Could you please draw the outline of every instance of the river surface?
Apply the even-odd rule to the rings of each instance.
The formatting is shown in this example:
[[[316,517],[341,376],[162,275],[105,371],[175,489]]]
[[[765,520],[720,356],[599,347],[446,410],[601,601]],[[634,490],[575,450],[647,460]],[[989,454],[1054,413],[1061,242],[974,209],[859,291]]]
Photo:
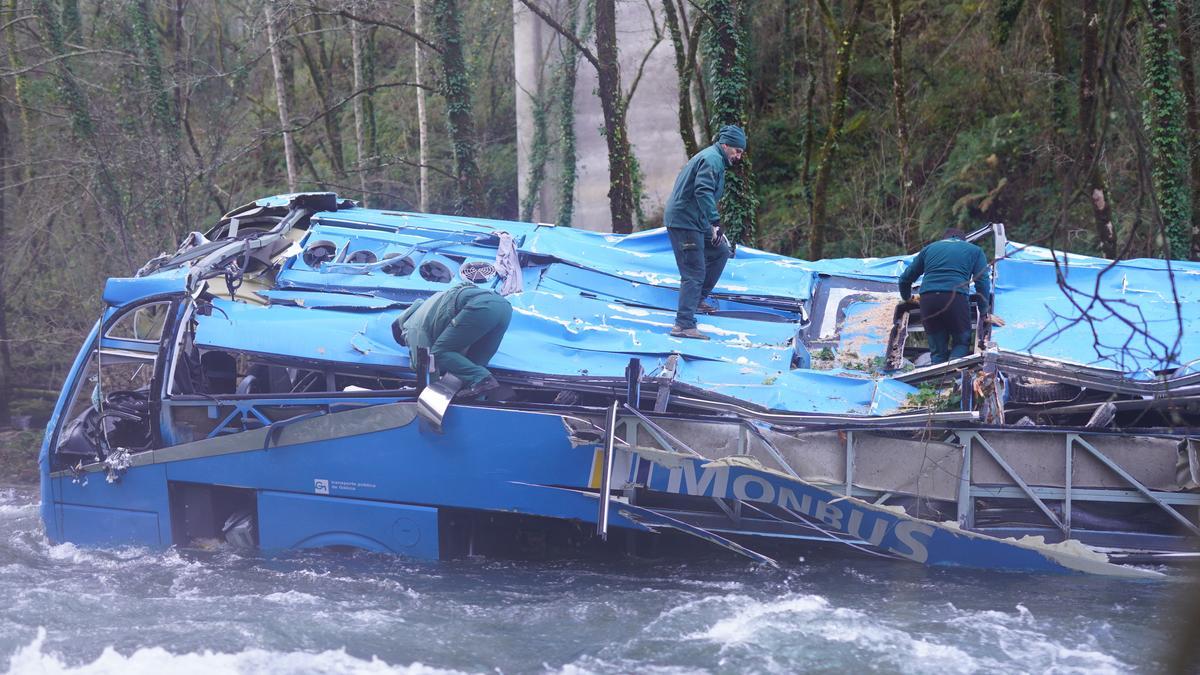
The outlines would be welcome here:
[[[942,570],[826,552],[789,561],[781,572],[723,559],[697,563],[639,561],[518,563],[476,560],[423,564],[381,555],[319,552],[270,557],[231,551],[153,551],[136,548],[97,550],[48,543],[41,530],[35,489],[0,489],[0,671],[19,673],[444,673],[687,673],[905,672],[910,673],[1037,672],[1075,673],[1156,672],[1163,668],[1180,598],[1192,591],[1190,584]]]

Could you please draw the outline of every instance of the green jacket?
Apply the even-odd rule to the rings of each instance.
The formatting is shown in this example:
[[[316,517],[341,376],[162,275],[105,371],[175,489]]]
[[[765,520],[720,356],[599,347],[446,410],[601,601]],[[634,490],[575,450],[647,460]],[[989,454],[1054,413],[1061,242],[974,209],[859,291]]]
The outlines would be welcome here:
[[[719,222],[717,205],[723,193],[725,181],[725,172],[730,163],[718,144],[713,144],[693,156],[678,175],[664,211],[664,224],[670,228],[693,229],[706,233]]]
[[[494,293],[490,289],[486,289],[469,282],[464,282],[449,289],[437,293],[427,299],[416,300],[400,316],[395,323],[409,348],[411,357],[415,360],[415,351],[419,348],[429,349],[467,302],[474,297]]]
[[[981,311],[987,312],[990,305],[991,286],[990,273],[985,255],[980,247],[958,238],[949,238],[932,243],[922,249],[899,277],[899,288],[902,298],[908,300],[911,296],[912,284],[923,275],[920,292],[956,292],[969,296],[972,280],[975,285],[975,291],[985,300]]]

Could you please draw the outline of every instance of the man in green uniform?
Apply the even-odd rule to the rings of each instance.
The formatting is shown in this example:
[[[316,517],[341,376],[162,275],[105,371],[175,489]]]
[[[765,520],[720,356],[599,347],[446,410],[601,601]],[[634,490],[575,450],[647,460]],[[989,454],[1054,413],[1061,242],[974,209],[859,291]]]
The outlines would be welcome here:
[[[435,294],[428,299],[415,301],[392,325],[393,335],[399,343],[409,347],[411,360],[415,368],[417,348],[428,349],[439,371],[453,374],[466,384],[458,396],[473,397],[497,388],[499,384],[485,367],[496,352],[511,320],[512,307],[504,297],[494,291],[465,283]]]
[[[738,126],[728,125],[721,128],[716,142],[693,156],[678,175],[664,212],[664,219],[680,275],[680,291],[675,325],[669,334],[677,337],[708,339],[707,335],[698,330],[695,318],[696,311],[712,312],[716,308],[703,301],[715,286],[731,254],[729,243],[720,230],[717,205],[723,193],[726,168],[740,161],[746,149],[746,135]]]
[[[900,296],[906,301],[911,300],[913,283],[923,275],[919,300],[922,324],[928,339],[933,365],[970,354],[972,329],[968,301],[973,281],[976,293],[981,297],[979,311],[991,322],[1002,326],[1002,320],[989,314],[991,290],[990,273],[985,255],[979,247],[966,241],[964,233],[956,228],[947,228],[941,240],[925,246],[899,277]]]

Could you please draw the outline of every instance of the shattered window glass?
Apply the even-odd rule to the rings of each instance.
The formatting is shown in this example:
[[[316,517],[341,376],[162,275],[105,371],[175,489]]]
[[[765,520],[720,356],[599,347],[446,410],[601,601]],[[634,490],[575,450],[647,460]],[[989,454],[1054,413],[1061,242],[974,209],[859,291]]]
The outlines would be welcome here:
[[[83,372],[68,412],[68,417],[75,417],[89,408],[99,409],[100,386],[105,392],[120,391],[129,391],[144,394],[149,391],[154,368],[154,359],[135,359],[105,353],[100,356],[103,370],[98,372],[96,356],[94,350]]]
[[[166,301],[144,305],[122,315],[108,331],[106,337],[118,339],[151,342],[157,343],[161,338],[171,305],[171,301]]]

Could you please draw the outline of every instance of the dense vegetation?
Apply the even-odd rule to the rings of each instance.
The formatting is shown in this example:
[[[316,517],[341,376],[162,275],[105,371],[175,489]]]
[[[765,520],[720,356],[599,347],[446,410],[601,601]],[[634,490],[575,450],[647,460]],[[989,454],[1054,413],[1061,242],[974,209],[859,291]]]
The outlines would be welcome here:
[[[519,11],[511,0],[331,0],[1,0],[0,17],[0,416],[46,407],[83,335],[100,312],[99,292],[105,277],[130,274],[144,261],[231,208],[260,196],[290,190],[329,189],[381,207],[517,217],[531,206],[518,203],[512,12],[540,11],[572,37],[577,48],[548,51],[556,81],[570,83],[586,69],[597,69],[613,168],[610,201],[617,230],[657,220],[641,208],[636,154],[625,140],[623,95],[637,74],[613,69],[621,38],[611,17],[624,1],[651,9],[692,95],[679,97],[681,145],[705,145],[717,124],[740,120],[750,132],[750,161],[733,180],[723,209],[741,241],[799,256],[886,255],[914,249],[946,226],[1005,221],[1012,238],[1121,257],[1194,255],[1200,169],[1193,47],[1194,0],[614,0],[520,0]],[[541,142],[575,161],[570,125],[541,121]]]

